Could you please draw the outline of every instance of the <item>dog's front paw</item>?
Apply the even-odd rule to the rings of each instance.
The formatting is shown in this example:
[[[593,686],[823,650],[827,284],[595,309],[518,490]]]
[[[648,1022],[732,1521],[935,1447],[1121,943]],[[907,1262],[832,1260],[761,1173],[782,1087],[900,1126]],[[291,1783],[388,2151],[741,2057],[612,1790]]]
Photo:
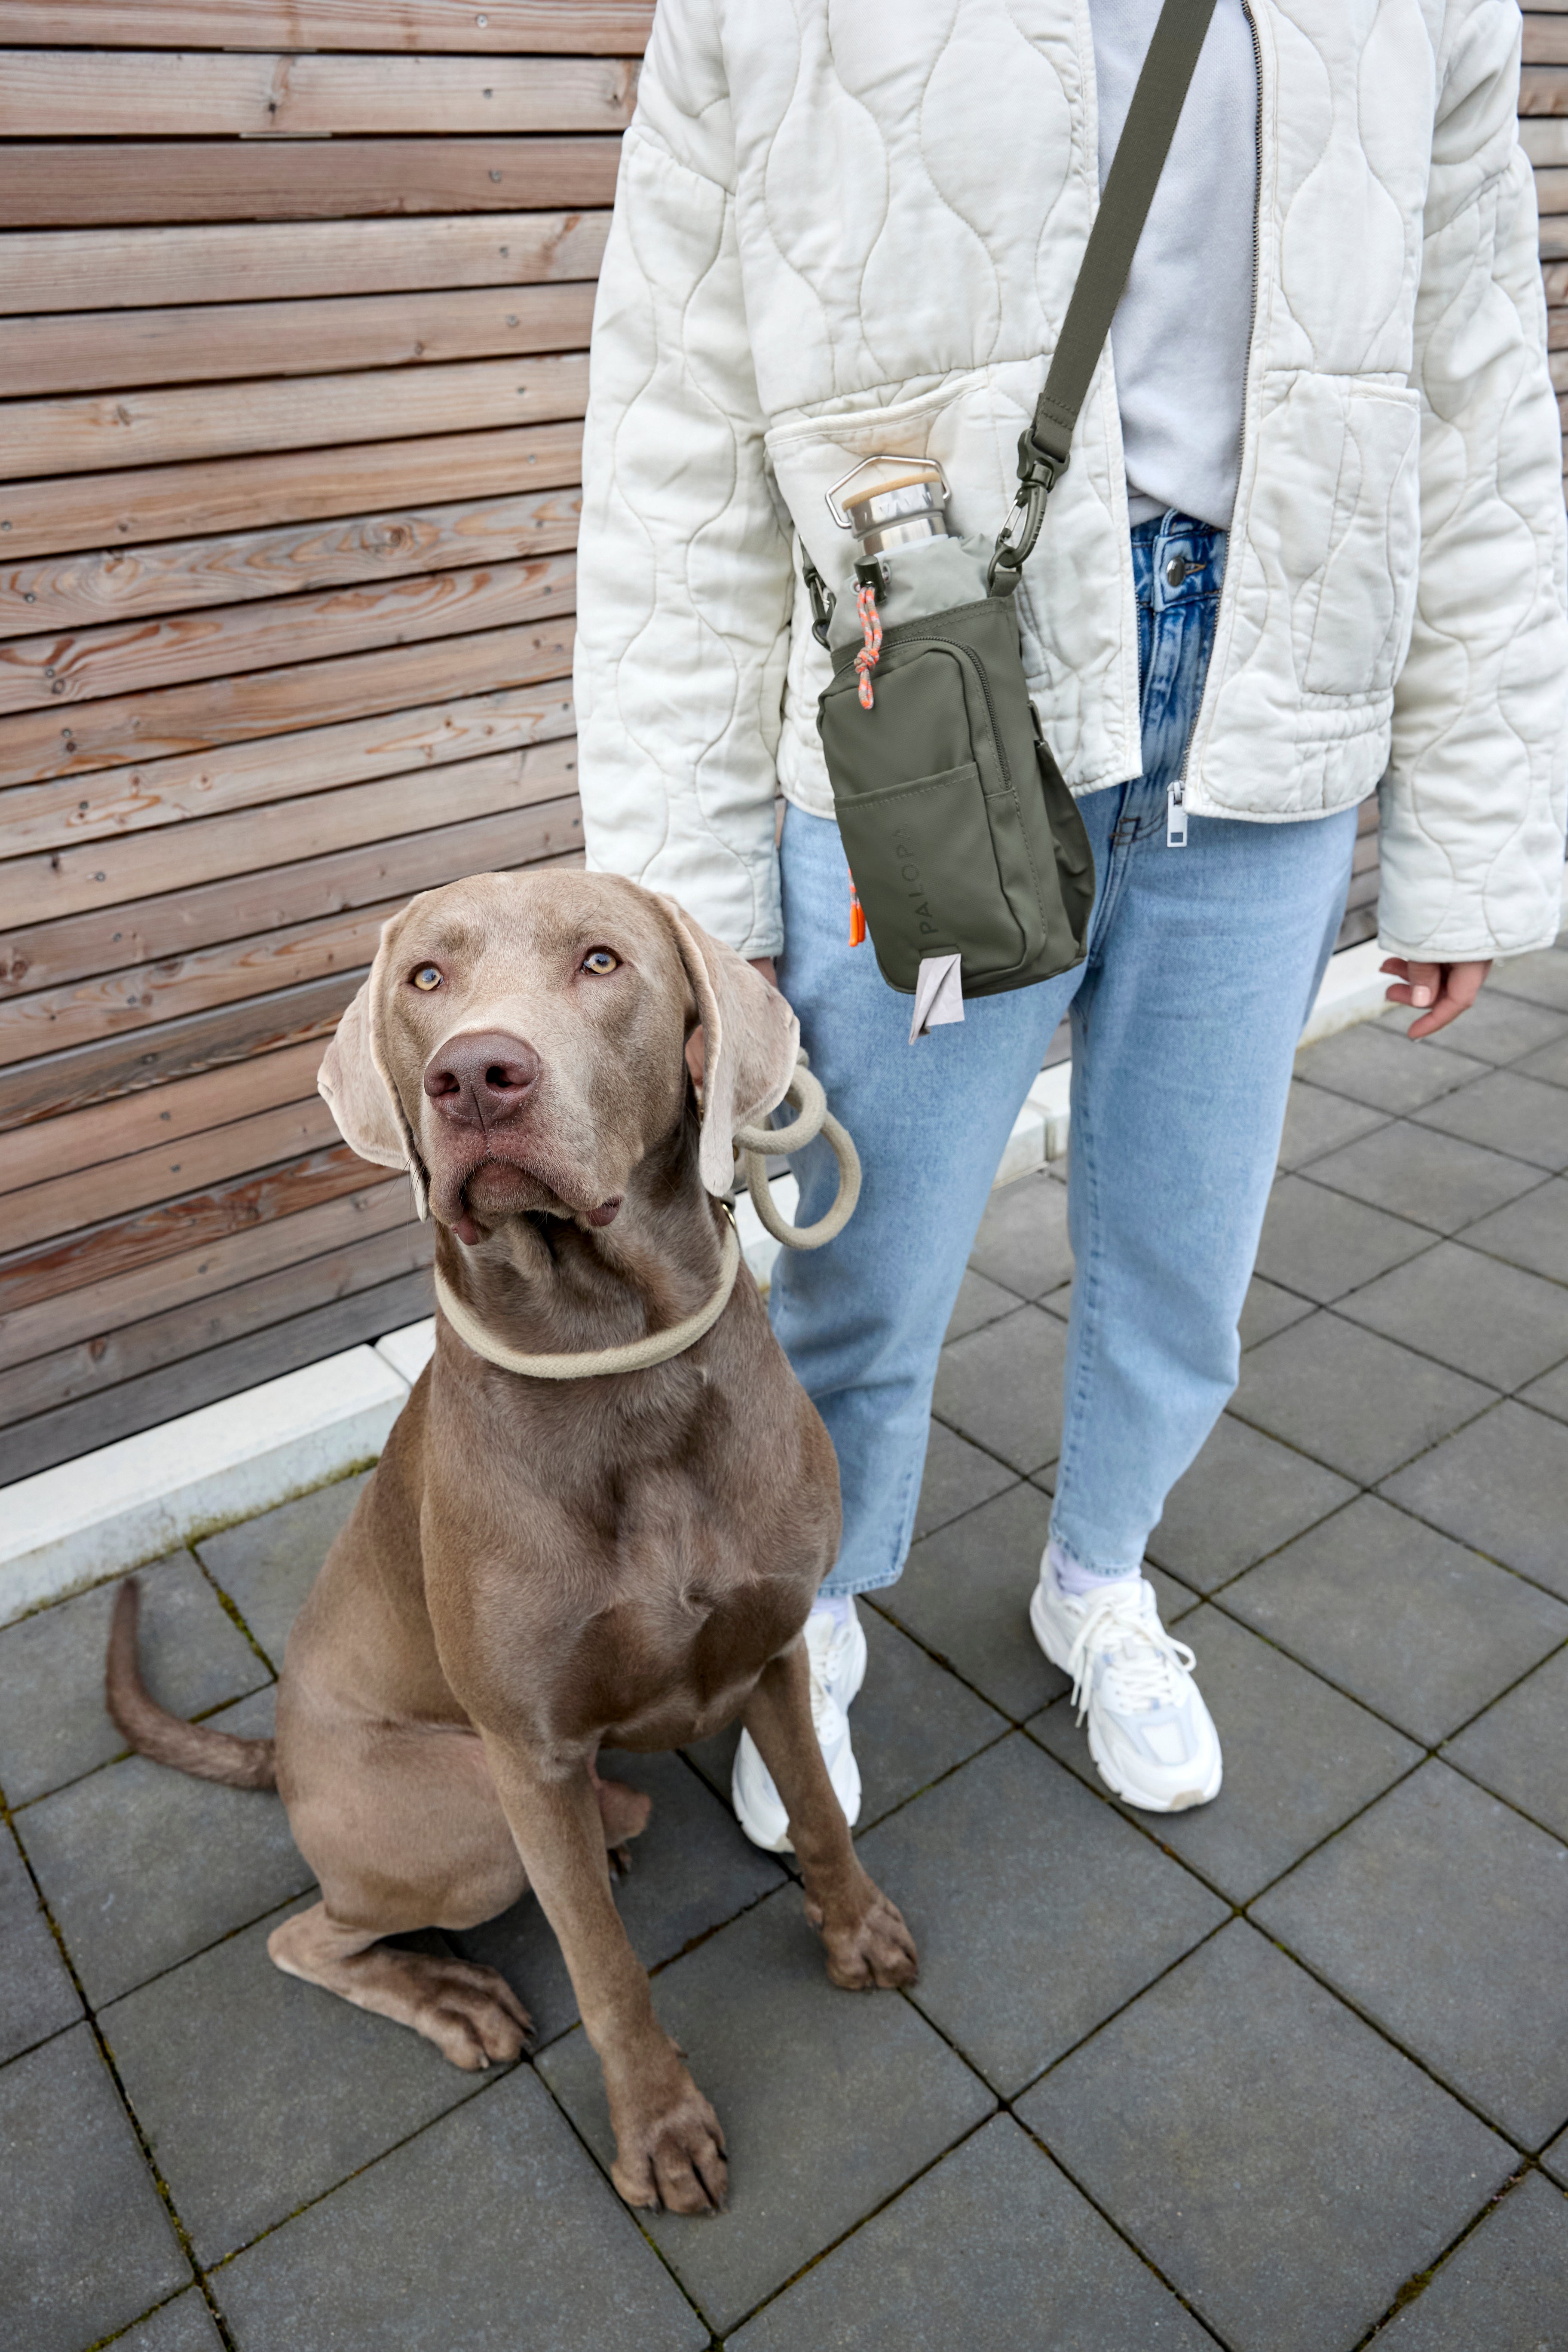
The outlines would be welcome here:
[[[680,2214],[700,2215],[723,2210],[727,2201],[727,2169],[723,2136],[714,2111],[684,2067],[676,2063],[673,2082],[667,2083],[660,2096],[647,2101],[636,2097],[613,2103],[618,2152],[611,2171],[613,2182],[624,2200],[636,2208],[659,2208]]]
[[[867,1898],[852,1916],[835,1915],[808,1901],[806,1915],[822,1937],[826,1948],[827,1975],[835,1985],[847,1990],[890,1989],[916,1983],[920,1974],[915,1943],[897,1906],[868,1881]]]

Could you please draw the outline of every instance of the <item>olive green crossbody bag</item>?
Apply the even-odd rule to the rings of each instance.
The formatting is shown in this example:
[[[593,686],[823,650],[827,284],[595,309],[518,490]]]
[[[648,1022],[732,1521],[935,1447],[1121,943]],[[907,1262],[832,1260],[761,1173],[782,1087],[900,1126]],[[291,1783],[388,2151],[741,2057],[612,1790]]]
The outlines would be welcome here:
[[[957,958],[963,996],[982,996],[1034,984],[1081,961],[1095,886],[1092,855],[1081,818],[1043,736],[1026,686],[1013,594],[1041,529],[1047,495],[1067,465],[1073,429],[1122,291],[1212,12],[1214,0],[1163,0],[1035,415],[1020,437],[1018,497],[994,548],[945,536],[941,469],[929,460],[878,459],[856,469],[871,486],[844,502],[862,540],[852,634],[829,635],[836,604],[808,557],[804,566],[819,641],[835,650],[834,678],[819,698],[818,725],[850,870],[882,974],[897,991],[915,994],[924,964]]]

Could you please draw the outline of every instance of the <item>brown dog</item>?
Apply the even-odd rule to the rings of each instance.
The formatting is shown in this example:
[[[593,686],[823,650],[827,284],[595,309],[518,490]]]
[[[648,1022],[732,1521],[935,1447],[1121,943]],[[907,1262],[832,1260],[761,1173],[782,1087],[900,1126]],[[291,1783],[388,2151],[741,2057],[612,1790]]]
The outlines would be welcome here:
[[[405,1930],[473,1927],[533,1888],[562,1945],[587,2033],[600,2056],[617,2145],[613,2179],[627,2202],[694,2213],[721,2202],[726,2176],[720,2126],[658,2021],[611,1896],[605,1851],[645,1825],[647,1800],[595,1774],[599,1746],[668,1749],[742,1717],[779,1788],[832,1981],[850,1989],[912,1982],[916,1954],[900,1916],[859,1867],[813,1731],[802,1624],[839,1540],[837,1473],[826,1433],[777,1348],[754,1285],[742,1266],[721,1315],[695,1344],[648,1370],[590,1378],[523,1378],[475,1352],[439,1315],[436,1349],[289,1636],[278,1696],[276,1750],[167,1717],[140,1688],[133,1586],[122,1591],[109,1661],[110,1709],[134,1747],[192,1772],[278,1789],[322,1900],[271,1934],[277,1966],[422,2032],[460,2067],[518,2057],[531,2030],[525,2011],[494,1970],[387,1945]],[[723,1265],[732,1132],[780,1101],[796,1063],[797,1024],[777,992],[664,900],[616,877],[555,873],[479,877],[420,896],[385,926],[374,968],[326,1054],[321,1087],[355,1150],[408,1171],[437,1223],[437,1273],[490,1339],[530,1354],[573,1355],[669,1329],[714,1297]],[[700,1122],[684,1050],[700,1024],[707,1066]]]

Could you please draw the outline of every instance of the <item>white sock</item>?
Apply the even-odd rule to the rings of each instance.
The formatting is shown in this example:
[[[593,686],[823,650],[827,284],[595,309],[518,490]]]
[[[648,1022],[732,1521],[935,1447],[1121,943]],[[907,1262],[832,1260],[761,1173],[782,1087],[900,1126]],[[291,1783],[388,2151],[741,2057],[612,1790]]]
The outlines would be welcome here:
[[[1081,1598],[1094,1596],[1110,1588],[1141,1580],[1141,1568],[1110,1574],[1098,1573],[1083,1567],[1073,1555],[1052,1536],[1047,1545],[1047,1559],[1059,1590],[1069,1597]]]
[[[851,1622],[855,1614],[853,1597],[847,1594],[836,1595],[819,1595],[810,1612],[812,1617],[830,1624],[836,1632]]]

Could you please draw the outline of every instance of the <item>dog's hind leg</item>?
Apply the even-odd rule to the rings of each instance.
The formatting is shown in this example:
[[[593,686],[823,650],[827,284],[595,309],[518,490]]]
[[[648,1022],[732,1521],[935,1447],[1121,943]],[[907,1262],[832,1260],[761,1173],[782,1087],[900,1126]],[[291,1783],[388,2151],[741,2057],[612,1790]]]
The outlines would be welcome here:
[[[409,2026],[434,2042],[453,2063],[470,2072],[519,2058],[532,2040],[532,2024],[526,2010],[498,1972],[455,1958],[395,1948],[380,1940],[377,1932],[339,1924],[323,1902],[281,1924],[268,1937],[268,1954],[280,1970],[323,1987],[359,2006]]]

